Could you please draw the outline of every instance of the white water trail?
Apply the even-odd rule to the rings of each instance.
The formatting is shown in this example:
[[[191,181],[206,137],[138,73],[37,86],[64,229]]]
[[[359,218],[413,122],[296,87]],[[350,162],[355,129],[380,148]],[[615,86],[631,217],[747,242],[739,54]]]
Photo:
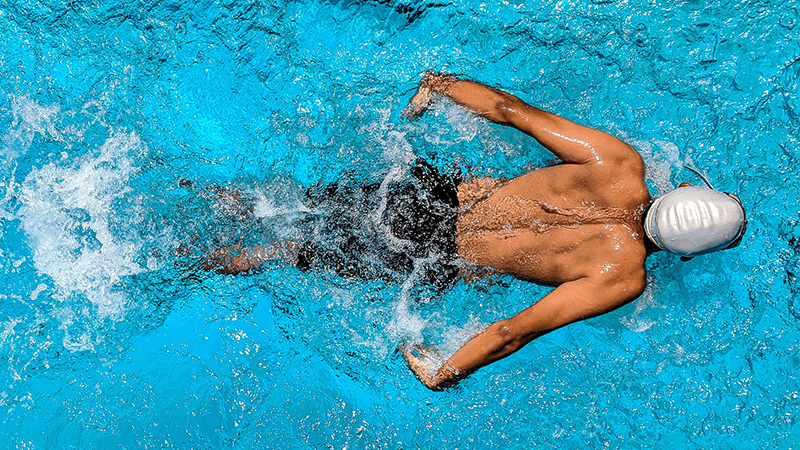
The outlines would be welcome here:
[[[65,333],[64,345],[72,351],[91,349],[97,338],[88,331],[96,319],[122,320],[129,301],[120,284],[124,277],[140,273],[146,270],[135,263],[142,245],[119,235],[120,219],[127,223],[138,215],[124,200],[131,192],[128,182],[139,170],[134,161],[134,156],[145,152],[147,148],[136,133],[118,131],[104,124],[96,117],[70,125],[59,126],[59,119],[71,113],[62,113],[59,105],[42,106],[27,97],[13,97],[11,104],[13,120],[3,139],[0,157],[5,158],[10,169],[5,175],[4,194],[0,200],[0,220],[19,220],[41,282],[30,296],[31,301],[38,302],[44,292],[56,302],[54,313]],[[58,144],[63,150],[45,161],[51,161],[20,175],[17,160],[20,155],[39,150],[35,146],[41,141]],[[75,144],[85,145],[82,131],[92,124],[101,124],[109,134],[100,146],[80,156],[71,156]]]
[[[113,203],[128,193],[127,181],[137,170],[129,154],[142,149],[143,145],[135,133],[115,133],[99,149],[99,156],[86,158],[74,165],[52,163],[31,171],[22,184],[20,190],[21,207],[18,215],[33,252],[33,258],[38,271],[51,278],[64,296],[76,293],[84,294],[97,308],[99,316],[118,319],[123,315],[126,296],[114,288],[122,277],[139,273],[144,270],[134,262],[138,250],[136,245],[116,237],[112,231]]]

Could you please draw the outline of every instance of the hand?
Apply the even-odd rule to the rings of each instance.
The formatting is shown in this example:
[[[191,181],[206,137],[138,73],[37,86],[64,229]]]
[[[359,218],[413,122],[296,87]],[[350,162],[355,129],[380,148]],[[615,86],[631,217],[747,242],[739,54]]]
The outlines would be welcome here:
[[[449,86],[457,80],[455,76],[450,73],[426,71],[420,82],[420,86],[414,96],[410,99],[409,104],[405,107],[401,113],[401,118],[405,117],[410,120],[419,118],[429,107],[433,100],[433,94],[438,93],[447,96]]]
[[[430,87],[425,84],[421,84],[414,96],[410,99],[409,103],[402,111],[400,117],[410,120],[416,119],[422,116],[422,115],[429,107],[432,101],[432,93]]]
[[[434,390],[442,390],[436,378],[436,371],[433,369],[419,357],[413,354],[412,351],[417,353],[425,359],[432,359],[431,356],[438,356],[438,352],[428,347],[421,345],[416,345],[410,350],[405,342],[401,344],[400,351],[407,365],[419,380],[428,388]]]

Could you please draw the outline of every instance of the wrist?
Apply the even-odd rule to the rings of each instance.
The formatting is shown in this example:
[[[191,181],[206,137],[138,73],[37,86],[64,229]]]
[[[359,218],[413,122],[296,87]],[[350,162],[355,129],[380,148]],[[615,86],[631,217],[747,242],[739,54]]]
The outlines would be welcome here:
[[[437,72],[428,71],[424,75],[420,83],[420,86],[429,90],[435,92],[447,95],[450,86],[458,80],[456,76],[452,74],[444,72]]]

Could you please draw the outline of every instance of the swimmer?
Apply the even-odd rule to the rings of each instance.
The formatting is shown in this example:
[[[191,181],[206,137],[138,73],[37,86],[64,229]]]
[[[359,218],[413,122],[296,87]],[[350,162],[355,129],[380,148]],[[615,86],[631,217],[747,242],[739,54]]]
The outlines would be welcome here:
[[[515,316],[491,324],[452,355],[441,367],[427,367],[425,353],[436,351],[421,346],[400,348],[408,366],[426,387],[436,390],[450,386],[484,366],[510,355],[535,339],[569,324],[607,313],[638,298],[646,288],[645,259],[650,254],[663,250],[686,258],[738,246],[747,227],[744,210],[737,196],[686,184],[653,202],[645,183],[645,164],[636,149],[614,136],[576,123],[536,108],[510,94],[473,81],[459,79],[449,74],[426,73],[402,115],[412,120],[421,116],[438,97],[446,98],[495,123],[512,127],[534,138],[562,161],[558,165],[537,169],[500,185],[482,178],[459,185],[459,209],[456,238],[459,256],[473,265],[493,268],[514,277],[557,288]]]
[[[454,353],[440,368],[426,365],[435,348],[401,346],[400,350],[409,368],[424,385],[433,390],[449,387],[484,366],[510,355],[535,339],[568,324],[607,313],[638,298],[646,288],[645,257],[662,249],[684,259],[739,245],[746,228],[745,212],[737,196],[683,183],[677,189],[653,202],[645,183],[645,164],[636,149],[614,136],[576,123],[536,108],[510,94],[485,85],[446,74],[428,72],[401,115],[416,120],[437,100],[444,97],[495,123],[512,127],[532,137],[561,160],[561,164],[537,169],[510,180],[479,178],[465,181],[441,173],[422,159],[413,164],[405,181],[366,184],[345,182],[310,189],[306,195],[310,209],[322,204],[331,216],[308,229],[327,230],[319,238],[287,245],[249,249],[236,246],[213,253],[203,267],[222,273],[238,273],[256,269],[268,259],[281,259],[303,270],[332,270],[342,276],[401,280],[418,271],[419,261],[432,261],[425,279],[440,289],[451,285],[466,265],[478,272],[491,270],[543,285],[556,286],[552,292],[514,316],[491,324]]]

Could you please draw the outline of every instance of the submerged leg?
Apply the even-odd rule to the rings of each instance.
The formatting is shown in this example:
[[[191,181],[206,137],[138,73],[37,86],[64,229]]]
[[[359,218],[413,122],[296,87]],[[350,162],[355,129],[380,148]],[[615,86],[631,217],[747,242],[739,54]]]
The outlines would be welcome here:
[[[243,247],[241,243],[219,248],[212,252],[203,263],[202,268],[222,274],[236,274],[251,273],[258,270],[267,262],[280,260],[291,265],[296,265],[299,245],[293,241],[284,243],[277,243],[267,246]]]

